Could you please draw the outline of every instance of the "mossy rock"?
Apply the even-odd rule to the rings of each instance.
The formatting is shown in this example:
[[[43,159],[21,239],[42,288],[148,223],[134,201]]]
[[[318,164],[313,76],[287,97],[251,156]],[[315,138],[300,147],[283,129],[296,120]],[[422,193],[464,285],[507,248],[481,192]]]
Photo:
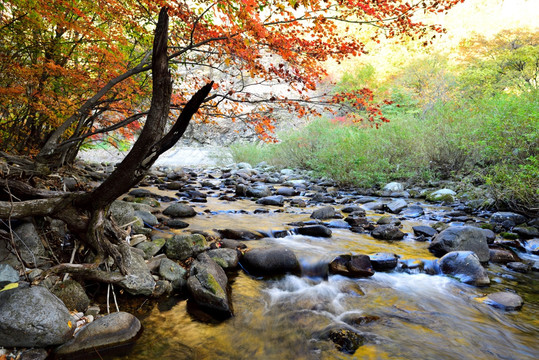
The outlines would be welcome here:
[[[517,240],[519,238],[518,234],[513,233],[509,232],[503,232],[499,234],[505,239],[512,240]]]

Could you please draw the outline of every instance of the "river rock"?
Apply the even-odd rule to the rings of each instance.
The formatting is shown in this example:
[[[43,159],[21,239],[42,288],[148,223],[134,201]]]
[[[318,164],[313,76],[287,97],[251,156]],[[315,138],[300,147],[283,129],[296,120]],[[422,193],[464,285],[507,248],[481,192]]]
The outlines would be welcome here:
[[[496,235],[492,230],[488,229],[481,229],[485,235],[487,240],[488,245],[489,244],[493,244],[496,238]]]
[[[276,276],[283,275],[287,273],[291,273],[295,274],[300,272],[300,266],[297,257],[290,249],[279,246],[274,247],[256,248],[246,252],[242,258],[241,263],[246,270],[251,274],[257,276]]]
[[[149,259],[156,255],[164,246],[166,242],[166,239],[162,238],[158,238],[150,242],[146,241],[142,242],[136,245],[136,248],[141,249],[144,253],[144,259],[148,260]]]
[[[331,237],[332,233],[331,229],[323,225],[313,225],[311,226],[299,227],[294,229],[295,232],[301,235],[307,236],[318,237],[327,237],[325,238]]]
[[[400,215],[405,217],[406,218],[417,218],[423,215],[424,215],[424,210],[421,206],[417,205],[410,205],[399,212]]]
[[[0,347],[44,347],[62,344],[70,339],[74,330],[74,322],[68,310],[63,302],[42,286],[35,286],[24,288],[17,288],[0,292]]]
[[[235,240],[244,240],[242,241],[251,240],[256,240],[260,239],[264,237],[261,233],[253,231],[248,230],[226,229],[218,229],[220,230],[216,230],[221,236],[223,238]]]
[[[152,276],[149,269],[146,264],[142,255],[138,254],[135,248],[131,248],[131,257],[127,261],[128,275],[125,276],[125,279],[120,281],[119,285],[126,289],[131,295],[143,295],[148,296],[152,294],[155,286],[155,281]]]
[[[276,195],[287,196],[287,197],[294,196],[298,195],[299,193],[296,189],[289,187],[282,187],[278,189],[277,188]]]
[[[150,212],[146,211],[138,210],[139,211],[135,211],[135,216],[139,217],[143,221],[145,225],[154,226],[158,225],[159,223],[157,217]]]
[[[9,265],[7,264],[0,264],[0,289],[1,289],[6,285],[11,283],[15,283],[19,281],[19,276],[18,272]]]
[[[155,196],[149,190],[145,189],[133,189],[127,194],[136,198],[138,198],[150,197]]]
[[[523,305],[523,299],[519,295],[509,292],[497,292],[488,295],[486,300],[484,302],[489,305],[498,308],[508,311],[512,311],[519,310]]]
[[[516,213],[510,212],[497,212],[491,215],[490,222],[492,223],[501,224],[506,221],[510,221],[517,225],[519,225],[526,222],[526,217],[522,215]]]
[[[62,282],[55,284],[51,290],[51,292],[59,298],[66,306],[70,310],[76,310],[80,312],[84,312],[88,308],[90,304],[90,300],[85,291],[83,287],[77,282],[73,280],[67,280]]]
[[[384,192],[388,192],[393,193],[400,192],[404,191],[404,187],[402,183],[396,182],[390,182],[383,187],[382,191]]]
[[[205,254],[206,254],[225,270],[233,269],[237,268],[240,258],[240,254],[238,250],[227,248],[217,248],[219,249],[214,249],[206,251]]]
[[[401,211],[402,210],[407,207],[407,204],[405,200],[401,199],[397,199],[397,200],[391,202],[385,205],[386,208],[388,212],[396,214],[400,213]]]
[[[455,197],[457,194],[456,192],[450,189],[442,189],[435,191],[427,195],[426,199],[429,201],[433,202],[437,202],[441,201],[450,203],[455,201]]]
[[[360,216],[360,212],[361,213],[365,214],[365,210],[364,210],[360,207],[356,205],[348,205],[348,206],[343,207],[341,211],[344,213],[348,213],[348,214],[352,213],[356,213],[357,216]]]
[[[489,250],[490,256],[490,262],[495,263],[502,264],[506,264],[510,262],[515,262],[520,261],[520,258],[513,251],[505,249],[491,249]]]
[[[337,274],[349,277],[357,278],[358,277],[368,277],[374,275],[374,271],[369,256],[365,255],[340,255],[331,261],[329,265],[329,272],[332,274]]]
[[[390,224],[385,224],[387,225],[380,225],[375,228],[372,232],[371,234],[374,238],[384,240],[401,240],[404,238],[405,234],[397,227]]]
[[[394,269],[397,266],[399,257],[393,253],[377,253],[372,255],[369,255],[370,261],[375,271],[386,271]]]
[[[192,217],[196,216],[196,212],[193,207],[190,206],[185,204],[179,203],[174,203],[166,208],[163,212],[163,214],[171,217],[176,218]]]
[[[475,253],[471,251],[452,251],[443,256],[439,261],[439,266],[442,273],[458,278],[462,282],[477,286],[485,286],[491,284],[486,271],[483,267],[479,259]]]
[[[237,249],[246,249],[247,247],[247,245],[241,242],[236,240],[226,239],[222,239],[218,242],[220,243],[222,248]]]
[[[418,225],[420,226],[413,226],[412,229],[415,235],[418,236],[432,237],[439,233],[438,232],[438,231],[432,227],[423,225]]]
[[[333,342],[338,351],[342,352],[349,355],[353,355],[357,350],[361,346],[366,342],[365,336],[358,332],[348,328],[344,327],[335,326],[331,326],[317,333],[313,334],[314,337],[321,340],[329,340]]]
[[[246,196],[256,198],[262,198],[267,197],[272,195],[271,191],[268,187],[264,186],[257,186],[255,187],[248,187],[246,190]]]
[[[539,237],[539,231],[537,228],[529,226],[519,226],[513,228],[512,231],[519,235],[522,238],[526,239]]]
[[[257,204],[265,205],[282,206],[284,205],[284,197],[281,195],[277,195],[273,196],[269,196],[261,198],[256,201]]]
[[[186,286],[187,280],[186,281],[187,270],[175,262],[167,258],[163,258],[160,263],[159,268],[159,275],[164,279],[170,281],[174,290],[181,290]]]
[[[209,310],[217,315],[227,317],[232,316],[232,309],[229,297],[227,293],[227,289],[228,279],[223,269],[213,260],[206,254],[203,253],[192,263],[189,277],[187,282],[187,286],[191,294],[194,301],[200,306]]]
[[[429,246],[429,251],[438,257],[440,257],[451,251],[473,251],[482,263],[488,262],[490,258],[489,250],[485,234],[481,229],[469,226],[452,226],[436,235]]]
[[[320,219],[320,220],[333,218],[335,215],[335,208],[331,206],[326,206],[316,210],[312,213],[310,217],[314,219]]]
[[[181,229],[186,228],[190,225],[189,224],[181,220],[177,219],[168,219],[164,221],[164,224],[169,227],[175,229]]]
[[[175,235],[171,238],[167,239],[166,244],[166,254],[168,258],[183,261],[190,257],[194,257],[201,252],[205,250],[208,245],[204,236],[200,234],[190,234],[188,235]]]
[[[134,342],[142,329],[140,322],[135,316],[125,312],[117,312],[98,318],[84,327],[76,334],[74,338],[57,348],[55,352],[56,359],[71,359],[81,357],[89,357],[100,356],[108,349],[116,349]]]
[[[127,224],[131,222],[135,219],[135,211],[133,207],[129,202],[117,200],[113,202],[109,208],[109,212],[111,216],[118,225],[123,225]]]
[[[522,273],[527,273],[529,270],[529,266],[526,264],[516,261],[518,262],[508,262],[506,265],[508,268],[514,271]]]

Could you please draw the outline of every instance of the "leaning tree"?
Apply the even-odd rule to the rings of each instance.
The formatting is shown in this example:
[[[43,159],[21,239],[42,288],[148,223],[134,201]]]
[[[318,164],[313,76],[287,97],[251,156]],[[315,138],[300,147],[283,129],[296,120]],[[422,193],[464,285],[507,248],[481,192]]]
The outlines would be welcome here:
[[[112,202],[142,180],[159,155],[174,145],[183,134],[193,116],[205,121],[226,117],[244,121],[255,128],[263,138],[271,135],[274,109],[281,108],[302,115],[319,112],[320,106],[343,104],[362,110],[373,123],[386,121],[368,89],[335,94],[314,96],[314,91],[326,73],[324,65],[328,59],[340,60],[366,52],[357,30],[363,30],[373,42],[397,36],[427,37],[442,31],[441,27],[414,20],[414,14],[446,11],[461,0],[419,0],[411,3],[403,0],[343,1],[272,0],[259,2],[250,0],[208,2],[203,0],[165,2],[145,0],[130,5],[111,0],[93,4],[85,1],[59,2],[18,0],[4,2],[0,7],[0,101],[0,154],[3,159],[0,201],[0,219],[9,220],[33,216],[46,216],[64,221],[70,232],[95,251],[97,256],[93,264],[82,266],[60,264],[57,269],[70,272],[84,272],[86,276],[106,281],[118,281],[97,268],[109,255],[123,274],[129,273],[130,256],[123,231],[111,221],[106,211]],[[93,190],[79,193],[47,191],[30,186],[25,180],[48,172],[73,161],[84,139],[96,134],[123,128],[129,125],[144,124],[137,140],[126,157],[102,184]],[[147,31],[153,26],[153,15],[162,6],[153,36]],[[149,98],[144,92],[152,88],[149,110],[144,110]],[[177,115],[171,126],[167,124],[172,115]],[[11,238],[4,230],[0,235]],[[177,81],[174,87],[171,72]],[[152,36],[153,47],[148,47]]]

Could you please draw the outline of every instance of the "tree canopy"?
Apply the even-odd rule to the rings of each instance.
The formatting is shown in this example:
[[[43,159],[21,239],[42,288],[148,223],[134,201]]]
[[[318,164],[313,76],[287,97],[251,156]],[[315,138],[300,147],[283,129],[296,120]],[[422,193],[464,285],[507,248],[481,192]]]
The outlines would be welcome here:
[[[170,110],[180,109],[203,84],[214,81],[213,91],[197,116],[203,121],[211,121],[224,116],[244,121],[254,127],[262,137],[269,137],[272,129],[272,111],[280,107],[301,115],[320,112],[320,107],[342,102],[367,111],[366,118],[374,122],[385,121],[369,90],[361,89],[328,96],[313,96],[313,92],[326,74],[325,61],[332,59],[338,61],[365,52],[365,44],[359,40],[358,33],[368,26],[370,39],[375,42],[400,35],[428,39],[443,31],[440,26],[424,24],[415,18],[418,13],[444,12],[463,0],[423,0],[412,2],[402,0],[332,1],[277,0],[265,1],[240,0],[236,1],[170,1],[144,0],[133,2],[115,0],[83,1],[8,0],[0,4],[0,123],[1,151],[42,156],[63,150],[62,162],[72,160],[82,140],[93,133],[119,128],[128,136],[137,129],[149,106],[151,44],[157,11],[166,5],[170,18],[168,58],[175,79]],[[76,149],[70,153],[66,155],[66,149]]]

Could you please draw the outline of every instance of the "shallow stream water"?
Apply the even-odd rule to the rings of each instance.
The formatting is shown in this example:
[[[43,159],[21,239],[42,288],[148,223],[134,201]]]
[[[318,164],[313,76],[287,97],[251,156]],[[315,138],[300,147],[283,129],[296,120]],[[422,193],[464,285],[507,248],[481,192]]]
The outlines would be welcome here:
[[[234,317],[221,322],[204,322],[189,313],[186,299],[173,298],[154,305],[150,311],[140,317],[145,330],[129,355],[118,359],[375,359],[539,359],[539,276],[537,272],[522,274],[514,272],[501,265],[491,264],[487,268],[492,285],[482,288],[466,285],[450,277],[424,274],[418,270],[378,272],[371,278],[353,279],[333,274],[327,278],[290,275],[274,279],[254,278],[240,269],[229,275]],[[409,261],[435,259],[427,249],[428,242],[415,241],[410,237],[394,242],[376,240],[368,235],[354,233],[346,229],[333,229],[332,238],[317,238],[297,235],[244,242],[251,248],[271,244],[280,244],[292,249],[306,271],[341,254],[373,254],[379,252],[392,252]],[[199,215],[186,221],[190,223],[189,230],[238,229],[270,231],[290,228],[286,224],[295,221],[307,221],[314,208],[269,207],[270,213],[253,213],[260,206],[246,199],[228,203],[209,196],[208,203],[194,205]],[[339,351],[333,342],[319,336],[330,328],[349,329],[361,335],[363,343],[353,355]],[[504,290],[516,291],[524,300],[524,308],[515,312],[505,312],[482,303],[485,294]],[[412,233],[410,226],[433,223],[431,219],[443,217],[444,208],[422,204],[427,212],[424,217],[403,222],[403,231]],[[352,326],[344,320],[351,318],[363,319]],[[382,215],[369,211],[366,215],[374,220]],[[539,260],[538,256],[524,255],[535,260]]]

